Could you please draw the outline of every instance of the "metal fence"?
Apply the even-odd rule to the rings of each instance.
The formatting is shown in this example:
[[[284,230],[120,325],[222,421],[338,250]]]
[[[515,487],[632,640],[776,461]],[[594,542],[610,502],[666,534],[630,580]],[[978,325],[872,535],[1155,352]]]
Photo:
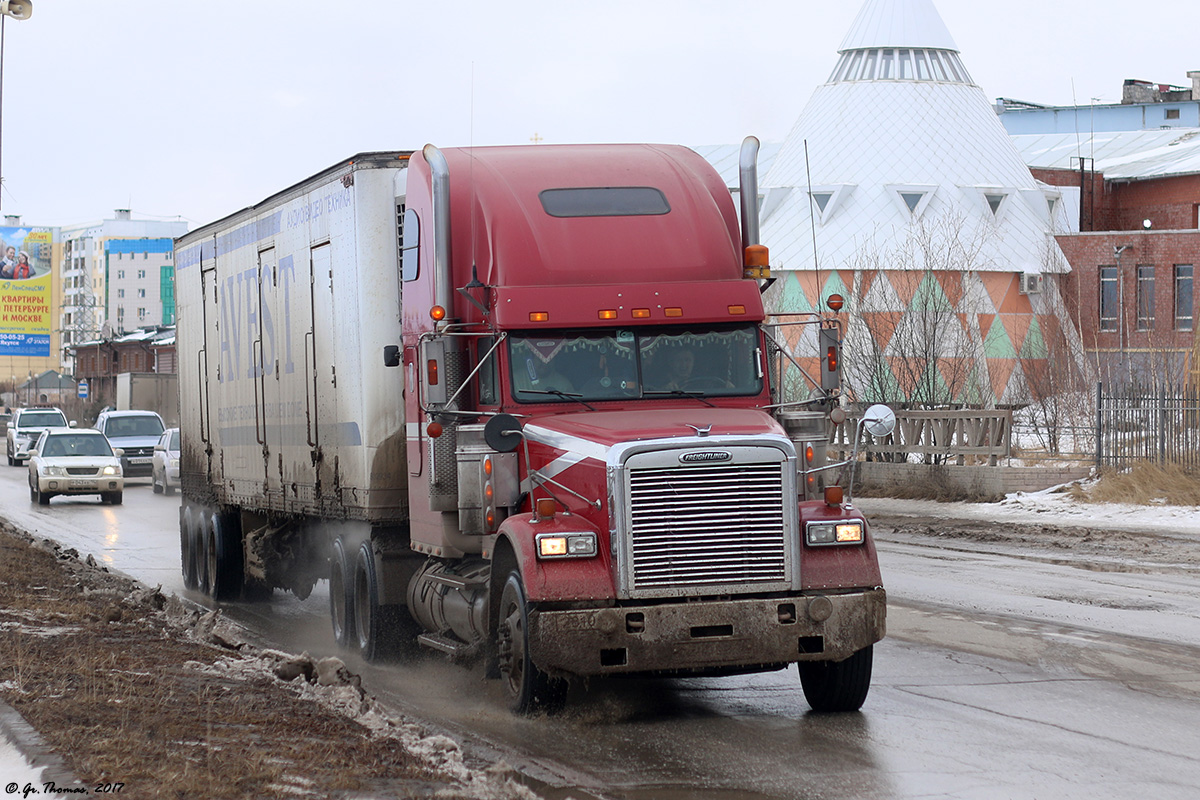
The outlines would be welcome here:
[[[1149,461],[1161,464],[1175,464],[1187,467],[1200,467],[1200,394],[1194,390],[1170,393],[1149,390],[1138,386],[1107,387],[1102,383],[1097,385],[1096,463],[1098,467],[1113,466],[1120,468],[1129,466],[1136,461]]]

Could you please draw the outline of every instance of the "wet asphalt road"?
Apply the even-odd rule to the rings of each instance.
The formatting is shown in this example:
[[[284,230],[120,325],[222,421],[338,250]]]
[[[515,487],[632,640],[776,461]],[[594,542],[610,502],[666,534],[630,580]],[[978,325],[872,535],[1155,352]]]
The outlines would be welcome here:
[[[1200,581],[1194,573],[1100,570],[1091,565],[903,541],[891,541],[883,528],[877,532],[889,602],[889,637],[876,647],[874,686],[861,714],[809,714],[794,670],[733,678],[665,681],[597,681],[573,691],[568,712],[556,718],[520,719],[507,714],[497,684],[433,656],[417,665],[368,665],[346,657],[370,691],[388,704],[454,735],[481,762],[502,758],[529,776],[538,792],[549,798],[810,798],[881,797],[908,798],[1195,798],[1200,788]],[[55,498],[47,509],[29,504],[25,470],[0,466],[0,509],[11,521],[166,591],[184,595],[178,564],[178,497],[153,496],[147,480],[130,483],[122,507],[101,506],[96,499]],[[336,652],[328,627],[327,597],[323,585],[305,602],[278,593],[270,603],[229,606],[226,613],[272,645],[322,656]]]

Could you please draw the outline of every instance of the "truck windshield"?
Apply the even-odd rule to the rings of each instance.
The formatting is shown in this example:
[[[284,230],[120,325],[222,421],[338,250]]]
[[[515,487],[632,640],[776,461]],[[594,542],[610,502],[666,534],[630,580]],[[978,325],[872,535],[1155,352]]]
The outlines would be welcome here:
[[[568,334],[513,334],[508,339],[513,394],[516,401],[533,403],[613,400],[629,398],[651,398],[675,395],[704,397],[757,395],[762,389],[757,332],[753,326],[728,329],[614,330]]]

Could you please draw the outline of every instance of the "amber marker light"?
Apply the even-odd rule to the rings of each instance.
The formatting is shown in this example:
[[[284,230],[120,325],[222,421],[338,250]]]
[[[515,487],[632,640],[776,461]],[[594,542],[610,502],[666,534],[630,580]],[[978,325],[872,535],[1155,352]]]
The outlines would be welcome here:
[[[769,250],[765,245],[757,244],[747,246],[744,251],[744,266],[754,268],[769,267]]]
[[[429,359],[427,362],[427,381],[429,386],[437,386],[439,383],[439,369],[437,359]]]
[[[442,321],[446,316],[446,309],[439,305],[435,305],[430,310],[430,317],[436,321]]]
[[[769,252],[767,246],[757,244],[747,246],[744,251],[744,262],[743,277],[753,279],[769,279],[771,275],[769,264]]]
[[[598,311],[598,318],[601,320],[613,320],[617,319],[617,311],[614,309],[603,309]]]
[[[830,295],[826,302],[826,304],[830,309],[836,313],[842,309],[844,305],[844,299],[842,295],[836,293],[831,295]]]
[[[552,498],[541,498],[536,501],[536,512],[538,517],[542,519],[549,519],[555,517],[556,507],[556,501]]]
[[[814,449],[811,444],[807,444],[805,450],[805,455],[806,461],[810,464],[814,461]]]
[[[443,432],[443,426],[437,422],[431,422],[427,427],[427,433],[432,438],[439,438]]]
[[[485,475],[490,477],[493,472],[493,463],[491,457],[486,457],[484,460],[484,465],[483,467]]]
[[[650,309],[646,308],[636,308],[631,311],[633,319],[649,319],[651,314]]]
[[[825,487],[824,492],[824,499],[827,505],[832,506],[841,506],[844,496],[843,487],[834,485]]]
[[[745,315],[746,310],[744,305],[728,305],[728,313],[731,315]]]
[[[549,319],[549,313],[544,311],[542,312],[529,312],[529,322],[547,322]]]
[[[678,307],[668,307],[664,309],[664,315],[667,317],[682,317],[683,313],[682,308]]]

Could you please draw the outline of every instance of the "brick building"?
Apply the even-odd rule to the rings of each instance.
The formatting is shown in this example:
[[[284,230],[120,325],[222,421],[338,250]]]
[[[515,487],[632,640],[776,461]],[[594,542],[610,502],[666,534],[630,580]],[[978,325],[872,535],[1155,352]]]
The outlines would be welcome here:
[[[1200,298],[1195,269],[1200,265],[1200,128],[1108,132],[1094,137],[1059,134],[1025,134],[1012,137],[1039,181],[1061,188],[1077,214],[1078,224],[1054,237],[1072,269],[1060,277],[1061,293],[1078,328],[1086,354],[1103,382],[1117,384],[1132,382],[1172,388],[1184,385],[1200,386],[1200,331],[1195,320]],[[1094,152],[1088,159],[1072,154]]]
[[[99,406],[115,404],[117,395],[117,376],[123,373],[147,373],[176,374],[175,330],[173,326],[147,328],[121,337],[95,340],[78,344],[72,348],[76,366],[76,378],[88,382],[90,399]]]

